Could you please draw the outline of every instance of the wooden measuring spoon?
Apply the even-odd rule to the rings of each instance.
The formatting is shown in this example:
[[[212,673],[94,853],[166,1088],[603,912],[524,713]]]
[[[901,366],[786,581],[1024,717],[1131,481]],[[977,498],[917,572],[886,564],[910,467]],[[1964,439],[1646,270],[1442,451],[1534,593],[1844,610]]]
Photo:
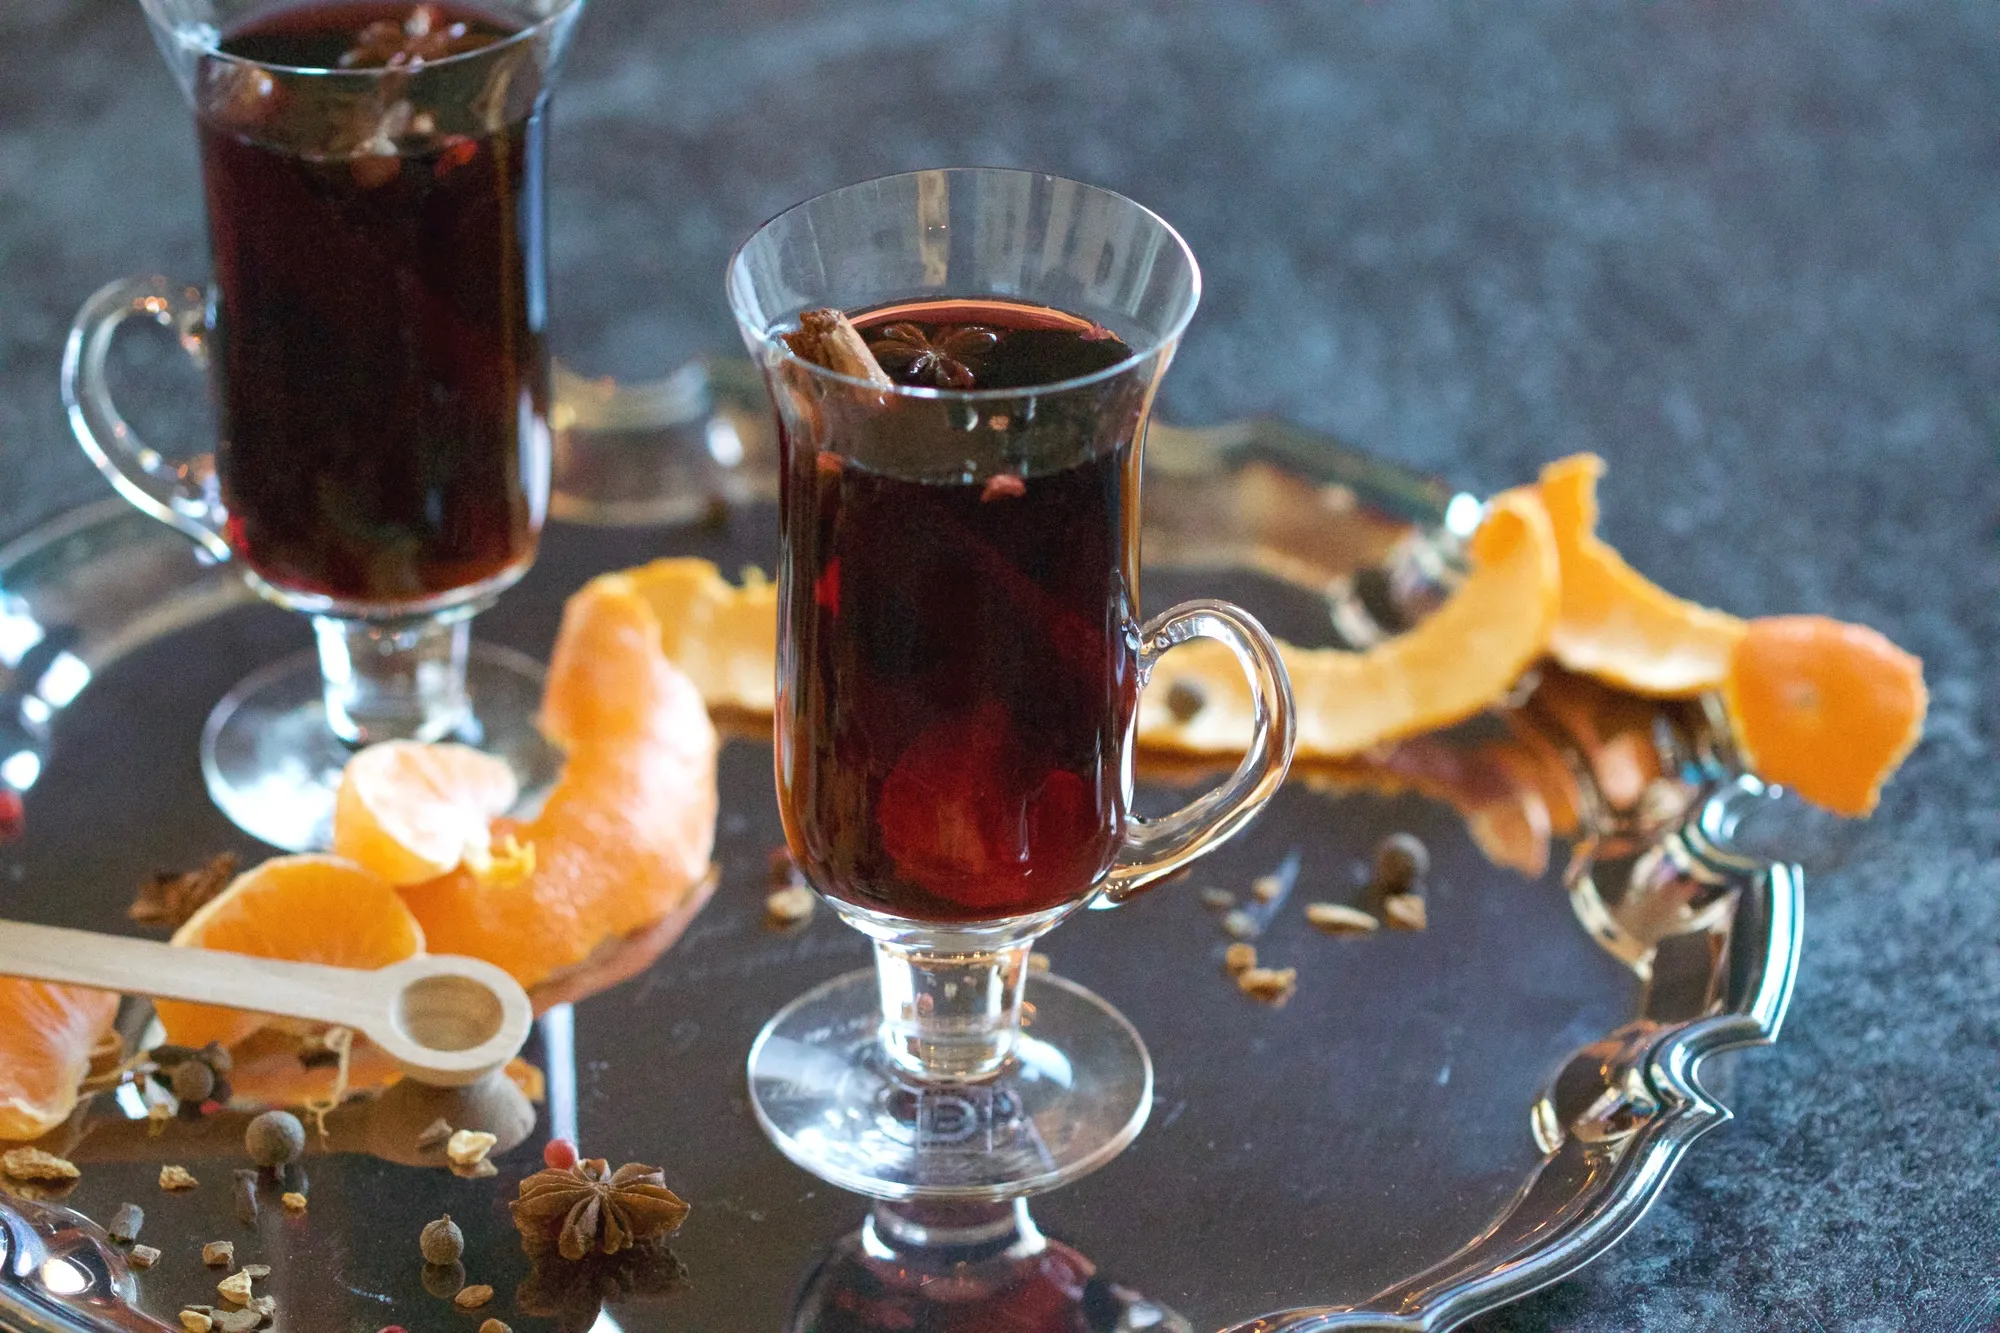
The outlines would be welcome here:
[[[0,920],[0,974],[140,995],[218,1005],[348,1027],[362,1034],[395,1059],[412,1079],[438,1086],[463,1086],[504,1065],[523,1046],[533,1018],[524,989],[500,967],[459,955],[419,955],[373,971],[270,959],[50,926]]]

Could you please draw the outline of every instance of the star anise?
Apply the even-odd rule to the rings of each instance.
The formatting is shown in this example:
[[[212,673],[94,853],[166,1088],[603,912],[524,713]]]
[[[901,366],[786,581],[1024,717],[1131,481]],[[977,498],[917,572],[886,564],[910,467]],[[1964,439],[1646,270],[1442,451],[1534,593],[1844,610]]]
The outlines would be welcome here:
[[[900,321],[879,329],[877,339],[868,345],[883,368],[907,384],[925,384],[944,389],[970,389],[977,379],[968,361],[986,354],[996,346],[1000,336],[995,330],[979,325],[941,326],[936,334],[927,334],[920,325]]]
[[[666,1188],[660,1168],[631,1162],[612,1172],[604,1159],[585,1159],[568,1168],[542,1170],[522,1181],[510,1209],[526,1249],[532,1252],[553,1247],[564,1259],[579,1260],[594,1252],[610,1255],[638,1243],[675,1233],[690,1210],[688,1205]]]
[[[369,23],[357,35],[355,45],[339,57],[339,68],[414,68],[425,63],[480,48],[494,40],[490,34],[472,32],[464,21],[444,23],[434,5],[419,4],[401,21],[385,19]]]
[[[157,871],[142,884],[134,901],[128,909],[128,916],[137,923],[176,929],[187,921],[198,909],[220,893],[235,877],[237,858],[233,853],[222,853],[200,868],[187,872]]]

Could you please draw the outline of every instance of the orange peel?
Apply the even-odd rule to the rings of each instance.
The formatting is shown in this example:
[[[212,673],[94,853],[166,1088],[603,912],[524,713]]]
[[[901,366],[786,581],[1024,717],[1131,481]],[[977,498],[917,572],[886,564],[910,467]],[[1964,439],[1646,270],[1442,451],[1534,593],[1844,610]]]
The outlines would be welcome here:
[[[730,584],[712,563],[698,558],[667,558],[604,577],[614,579],[645,601],[660,626],[660,643],[665,656],[692,679],[710,708],[769,715],[774,709],[778,587],[752,568],[741,585]]]
[[[120,998],[115,993],[16,978],[0,978],[0,1140],[14,1141],[38,1138],[66,1120],[79,1101],[79,1086],[90,1067],[92,1050],[111,1028]]]
[[[1531,489],[1519,488],[1495,496],[1467,546],[1470,572],[1444,605],[1411,630],[1363,652],[1281,646],[1297,706],[1298,756],[1302,759],[1344,758],[1390,741],[1459,722],[1497,703],[1544,650],[1559,607],[1559,575],[1556,542],[1540,500]],[[1220,644],[1197,640],[1162,657],[1140,705],[1139,738],[1147,746],[1192,753],[1241,753],[1252,731],[1249,688],[1231,653]],[[1203,703],[1190,717],[1176,717],[1167,702],[1176,685],[1191,687]]]
[[[1564,666],[1644,695],[1685,698],[1720,686],[1745,624],[1734,616],[1673,596],[1635,571],[1613,547],[1597,536],[1598,508],[1595,488],[1606,464],[1594,454],[1578,454],[1549,463],[1542,471],[1538,488],[1555,534],[1561,567],[1561,609],[1549,641],[1550,654]]]
[[[518,796],[517,782],[507,762],[462,744],[398,740],[379,743],[361,750],[344,765],[337,794],[332,849],[335,854],[370,867],[396,887],[417,883],[445,874],[463,862],[490,873],[505,873],[518,848],[506,849],[496,863],[488,823],[509,808]]]

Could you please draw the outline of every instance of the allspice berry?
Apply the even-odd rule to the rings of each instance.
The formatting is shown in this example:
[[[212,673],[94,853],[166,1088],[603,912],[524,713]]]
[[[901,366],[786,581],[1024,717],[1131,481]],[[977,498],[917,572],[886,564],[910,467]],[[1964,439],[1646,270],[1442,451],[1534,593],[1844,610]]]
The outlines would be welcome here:
[[[299,1119],[288,1111],[274,1110],[262,1113],[250,1121],[245,1132],[245,1150],[252,1161],[263,1167],[281,1167],[297,1159],[304,1150],[305,1132]]]
[[[215,1076],[213,1069],[201,1059],[191,1059],[174,1066],[171,1077],[171,1088],[176,1098],[182,1102],[198,1104],[208,1099],[214,1088]]]
[[[1386,894],[1409,892],[1429,873],[1430,861],[1427,847],[1422,840],[1407,832],[1397,832],[1386,837],[1378,844],[1375,854],[1374,877],[1376,885]]]
[[[446,1214],[427,1224],[420,1234],[420,1252],[427,1263],[437,1265],[450,1265],[458,1262],[464,1252],[464,1238],[461,1230]]]

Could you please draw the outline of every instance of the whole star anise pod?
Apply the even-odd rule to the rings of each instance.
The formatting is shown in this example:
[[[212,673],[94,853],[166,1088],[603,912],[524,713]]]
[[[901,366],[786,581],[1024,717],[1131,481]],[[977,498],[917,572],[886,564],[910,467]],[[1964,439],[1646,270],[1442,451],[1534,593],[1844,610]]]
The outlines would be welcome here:
[[[884,326],[869,347],[883,368],[903,382],[949,389],[968,389],[974,386],[976,376],[968,361],[994,349],[1000,338],[995,330],[979,325],[942,326],[935,335],[927,335],[918,324],[901,322]]]
[[[509,1207],[528,1250],[555,1248],[564,1259],[579,1260],[594,1252],[612,1255],[634,1244],[675,1233],[690,1210],[687,1204],[666,1188],[660,1168],[630,1162],[613,1172],[604,1159],[585,1159],[568,1168],[542,1170],[520,1182],[518,1198]]]

